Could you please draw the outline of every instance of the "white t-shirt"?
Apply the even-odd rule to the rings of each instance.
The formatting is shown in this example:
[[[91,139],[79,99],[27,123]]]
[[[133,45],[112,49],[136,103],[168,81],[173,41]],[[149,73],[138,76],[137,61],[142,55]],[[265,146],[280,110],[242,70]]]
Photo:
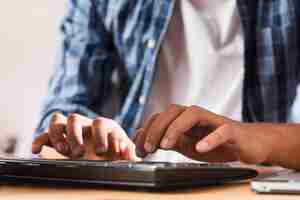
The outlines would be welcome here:
[[[151,93],[145,112],[144,120],[154,113],[165,111],[169,104],[174,103],[188,106],[193,105],[198,105],[218,114],[226,116],[236,120],[241,120],[242,98],[242,93],[244,74],[244,46],[242,28],[235,0],[178,0],[164,41],[162,45],[153,87]],[[170,152],[161,151],[152,155],[147,159],[159,161],[186,161],[184,157]]]

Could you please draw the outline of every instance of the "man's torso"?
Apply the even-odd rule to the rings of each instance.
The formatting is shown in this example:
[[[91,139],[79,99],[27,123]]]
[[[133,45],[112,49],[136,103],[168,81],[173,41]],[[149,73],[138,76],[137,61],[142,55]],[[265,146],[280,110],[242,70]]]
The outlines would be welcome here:
[[[298,28],[297,22],[299,11],[299,7],[297,1],[293,1],[275,0],[277,1],[238,1],[238,7],[241,17],[243,26],[245,41],[245,75],[243,95],[243,119],[246,121],[273,121],[275,122],[286,121],[287,117],[296,94],[296,87],[298,83],[298,74],[297,65],[299,62],[299,49],[297,32]],[[112,33],[115,46],[120,56],[123,66],[125,66],[132,81],[131,87],[132,95],[127,98],[127,103],[120,114],[118,118],[125,128],[138,126],[141,118],[143,114],[143,110],[150,92],[160,48],[169,24],[171,17],[173,14],[174,0],[159,1],[128,1],[105,1],[99,8],[99,12],[103,12],[102,16],[108,31]],[[133,105],[135,114],[127,115]],[[139,78],[140,73],[143,78]]]

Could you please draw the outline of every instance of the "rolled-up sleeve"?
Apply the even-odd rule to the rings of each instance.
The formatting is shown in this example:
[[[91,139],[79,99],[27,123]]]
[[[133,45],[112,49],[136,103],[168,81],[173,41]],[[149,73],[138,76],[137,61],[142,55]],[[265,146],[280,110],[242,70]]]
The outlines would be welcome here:
[[[38,126],[35,132],[35,136],[41,134],[48,126],[51,116],[55,112],[59,112],[67,115],[70,113],[79,113],[89,117],[93,118],[99,115],[101,102],[101,98],[104,92],[105,82],[108,76],[111,76],[112,68],[110,61],[111,42],[110,35],[106,31],[103,23],[97,11],[96,1],[88,0],[68,0],[68,10],[61,26],[61,41],[57,61],[54,72],[50,79],[48,91],[41,110]]]

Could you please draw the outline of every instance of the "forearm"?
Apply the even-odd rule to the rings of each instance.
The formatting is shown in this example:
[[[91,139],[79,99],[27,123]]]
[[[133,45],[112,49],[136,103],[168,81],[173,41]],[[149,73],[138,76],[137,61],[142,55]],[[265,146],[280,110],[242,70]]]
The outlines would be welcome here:
[[[90,118],[95,118],[101,113],[103,94],[108,93],[103,86],[110,84],[112,70],[115,69],[108,63],[114,63],[110,60],[110,56],[111,51],[108,47],[107,43],[109,42],[110,35],[106,32],[105,27],[100,16],[96,15],[98,9],[92,1],[76,0],[74,1],[68,1],[68,7],[66,15],[61,26],[61,38],[59,52],[56,63],[54,73],[51,77],[46,98],[42,107],[38,125],[35,134],[36,137],[48,128],[49,122],[53,113],[58,112],[67,115],[71,113],[77,113]],[[98,22],[92,24],[90,22]]]
[[[270,138],[270,140],[274,140],[273,144],[270,148],[269,146],[270,152],[270,153],[266,161],[268,163],[281,166],[292,169],[300,170],[300,125],[298,124],[283,124],[281,125],[273,125],[271,129],[274,131],[273,138]]]

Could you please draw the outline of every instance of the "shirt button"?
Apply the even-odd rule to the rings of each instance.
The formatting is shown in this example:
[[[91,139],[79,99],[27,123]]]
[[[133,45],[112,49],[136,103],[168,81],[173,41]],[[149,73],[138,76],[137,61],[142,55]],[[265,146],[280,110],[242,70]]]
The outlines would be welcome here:
[[[151,40],[148,40],[147,45],[148,48],[153,49],[155,47],[156,43],[157,42],[153,39],[149,39]]]
[[[146,103],[146,99],[145,96],[141,96],[140,98],[139,96],[139,104],[144,105]]]
[[[151,68],[153,67],[148,66],[146,69],[147,72],[150,73],[151,73],[153,69]]]

